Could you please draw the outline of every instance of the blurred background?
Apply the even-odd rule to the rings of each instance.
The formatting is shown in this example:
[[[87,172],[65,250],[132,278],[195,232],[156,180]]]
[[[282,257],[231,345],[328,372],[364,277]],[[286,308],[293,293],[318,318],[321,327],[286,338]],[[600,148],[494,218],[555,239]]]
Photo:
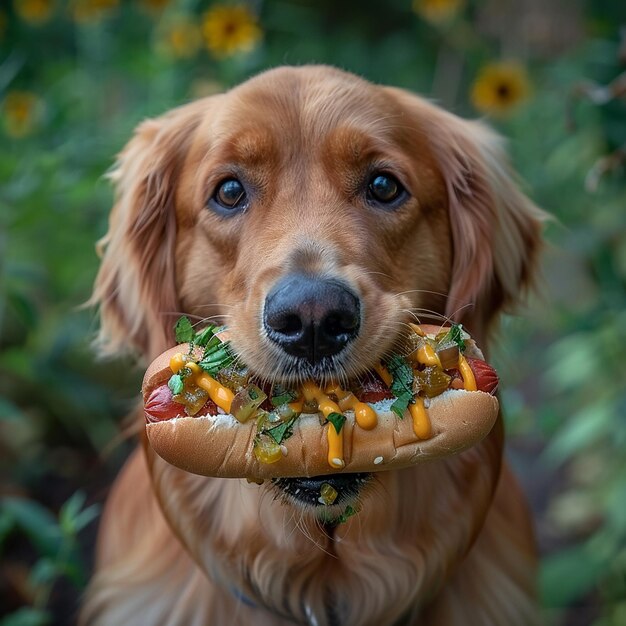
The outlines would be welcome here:
[[[541,287],[523,311],[504,320],[493,359],[500,372],[512,460],[533,505],[542,557],[540,588],[547,624],[613,626],[626,624],[626,325],[626,2],[622,0],[357,0],[262,0],[246,3],[205,0],[1,0],[0,15],[0,626],[70,625],[89,574],[98,516],[109,485],[131,446],[120,434],[123,418],[137,401],[142,371],[129,361],[97,362],[90,345],[97,325],[96,312],[84,308],[98,265],[93,243],[104,234],[113,195],[104,175],[139,121],[197,97],[221,91],[265,68],[287,63],[323,62],[340,66],[374,81],[402,86],[429,96],[460,115],[486,118],[508,138],[512,159],[530,196],[556,218],[548,226]]]

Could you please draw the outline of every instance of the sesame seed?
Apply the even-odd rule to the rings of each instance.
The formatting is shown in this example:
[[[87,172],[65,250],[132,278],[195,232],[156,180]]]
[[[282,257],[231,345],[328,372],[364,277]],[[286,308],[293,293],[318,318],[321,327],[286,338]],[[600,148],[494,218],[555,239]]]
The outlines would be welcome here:
[[[374,464],[377,465],[381,464],[383,461],[384,460],[382,456],[377,456],[374,460]]]

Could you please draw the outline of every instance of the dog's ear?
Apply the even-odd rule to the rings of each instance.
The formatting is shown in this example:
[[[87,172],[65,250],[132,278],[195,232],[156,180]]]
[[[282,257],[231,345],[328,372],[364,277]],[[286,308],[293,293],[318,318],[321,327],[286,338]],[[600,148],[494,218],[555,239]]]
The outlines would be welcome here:
[[[133,137],[119,155],[117,162],[109,176],[115,186],[116,200],[110,216],[108,233],[98,242],[97,250],[102,260],[89,305],[99,305],[100,317],[99,348],[105,355],[135,350],[145,357],[153,358],[173,343],[172,326],[179,309],[175,280],[175,256],[176,222],[174,205],[176,185],[193,132],[199,121],[198,103],[178,108],[159,118],[145,121],[137,127]]]
[[[501,137],[482,122],[464,120],[408,92],[394,89],[392,93],[411,117],[411,125],[425,135],[440,169],[447,189],[454,257],[446,314],[452,319],[472,324],[472,329],[485,330],[498,312],[519,302],[525,290],[532,282],[541,241],[541,227],[547,216],[520,189],[519,182],[510,166]]]
[[[446,314],[452,317],[479,319],[487,326],[496,313],[519,302],[525,290],[532,282],[541,241],[541,228],[545,215],[522,191],[508,160],[501,137],[481,122],[464,120],[445,113],[442,126],[432,133],[431,142],[447,186],[454,254],[453,271]]]

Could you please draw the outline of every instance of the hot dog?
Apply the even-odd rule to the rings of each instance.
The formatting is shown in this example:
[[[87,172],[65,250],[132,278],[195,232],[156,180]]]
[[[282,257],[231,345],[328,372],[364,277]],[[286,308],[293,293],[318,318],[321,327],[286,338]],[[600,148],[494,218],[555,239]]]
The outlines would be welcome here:
[[[499,406],[494,394],[499,379],[471,338],[460,326],[413,325],[402,354],[395,354],[347,389],[333,383],[322,388],[311,380],[296,388],[276,384],[259,388],[252,373],[237,362],[229,351],[228,334],[212,328],[159,356],[147,369],[142,386],[147,437],[152,447],[166,461],[189,472],[208,476],[259,479],[293,476],[316,476],[340,472],[368,472],[407,467],[422,461],[445,457],[473,446],[489,433],[497,418]]]

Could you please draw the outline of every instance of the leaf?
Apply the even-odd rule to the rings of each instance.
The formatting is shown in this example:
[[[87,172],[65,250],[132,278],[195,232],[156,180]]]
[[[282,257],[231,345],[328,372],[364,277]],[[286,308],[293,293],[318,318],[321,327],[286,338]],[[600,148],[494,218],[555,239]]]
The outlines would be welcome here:
[[[36,307],[32,301],[21,293],[17,291],[9,291],[7,298],[8,303],[12,306],[18,317],[26,327],[31,329],[36,327],[38,320],[38,312]]]
[[[273,394],[270,401],[274,407],[277,407],[291,402],[295,400],[299,396],[295,391],[285,388],[278,384],[275,384],[272,389]]]
[[[399,418],[403,419],[406,411],[411,403],[413,399],[413,393],[404,392],[398,397],[390,407],[390,408]]]
[[[25,498],[7,497],[0,500],[0,512],[2,516],[10,515],[19,529],[24,532],[41,553],[48,556],[53,556],[57,554],[62,538],[62,533],[56,520],[50,511],[38,503]]]
[[[333,412],[328,415],[327,420],[329,422],[333,425],[337,434],[341,432],[343,426],[346,420],[346,418],[342,413]]]
[[[86,499],[86,495],[81,491],[77,491],[70,497],[62,507],[59,514],[59,520],[61,528],[66,535],[75,536],[94,519],[98,516],[100,509],[98,505],[93,505],[83,509]]]
[[[586,544],[574,546],[548,556],[543,561],[539,577],[541,593],[546,606],[566,606],[585,595],[594,588],[599,575],[604,569],[603,559],[598,557]]]
[[[392,382],[390,389],[395,396],[398,397],[405,393],[412,393],[413,373],[412,368],[406,360],[398,355],[392,355],[388,360],[386,365],[388,370],[392,376]]]
[[[351,505],[347,505],[343,513],[335,519],[335,524],[340,524],[344,523],[351,517],[355,515],[359,512],[359,509],[354,507]]]
[[[170,390],[174,396],[179,394],[183,391],[184,387],[183,379],[180,374],[175,374],[170,377],[168,382],[168,386]]]
[[[4,617],[0,622],[0,626],[46,626],[52,623],[52,617],[47,611],[29,607],[24,607],[11,614]]]
[[[596,445],[601,438],[610,435],[613,415],[613,408],[611,403],[600,400],[590,406],[584,407],[571,416],[566,427],[555,436],[544,452],[545,457],[548,462],[559,464],[567,460],[584,448]]]
[[[206,347],[210,340],[214,337],[217,327],[213,325],[209,325],[197,334],[193,340],[194,344],[201,347]],[[214,338],[218,341],[220,339]]]
[[[218,351],[224,347],[229,347],[229,341],[222,341],[217,335],[212,335],[208,340],[205,346],[203,357],[204,358]]]
[[[209,355],[205,354],[202,359],[198,364],[205,372],[212,376],[216,374],[221,370],[231,365],[234,360],[234,356],[231,351],[228,345],[225,343],[220,345],[218,349],[212,350]]]
[[[88,582],[88,577],[84,565],[82,564],[80,555],[74,547],[69,558],[65,561],[58,564],[59,568],[60,574],[65,577],[79,589],[85,588]]]
[[[85,501],[86,497],[85,493],[81,491],[76,491],[64,504],[61,508],[59,514],[59,522],[62,529],[69,534],[73,534],[72,530],[73,528],[73,521],[81,509]]]
[[[193,341],[195,334],[192,325],[190,321],[186,316],[181,316],[177,321],[174,328],[175,330],[175,337],[177,343],[188,343]]]
[[[285,440],[290,437],[293,433],[292,427],[294,423],[298,416],[296,415],[287,422],[285,422],[263,432],[270,436],[277,444],[281,444]]]
[[[76,516],[75,521],[75,527],[77,532],[79,532],[97,518],[101,511],[101,507],[97,504],[92,504],[92,505],[83,510]]]
[[[31,569],[29,575],[29,579],[33,586],[49,585],[54,582],[55,579],[59,577],[60,573],[61,573],[53,558],[45,557],[38,560],[36,564]]]
[[[603,365],[598,356],[599,352],[596,344],[593,339],[583,333],[576,333],[560,340],[549,348],[548,357],[551,364],[544,373],[544,378],[551,388],[560,391],[566,391],[572,389],[576,389],[594,379],[597,372],[603,371]]]
[[[445,336],[443,336],[439,342],[438,341],[439,345],[456,344],[461,352],[464,352],[466,347],[464,339],[467,338],[467,334],[464,333],[462,325],[453,323],[450,329]]]
[[[413,370],[407,361],[398,355],[392,355],[387,362],[387,368],[392,376],[392,383],[390,389],[396,397],[396,399],[390,408],[402,419],[405,412],[413,398]]]

